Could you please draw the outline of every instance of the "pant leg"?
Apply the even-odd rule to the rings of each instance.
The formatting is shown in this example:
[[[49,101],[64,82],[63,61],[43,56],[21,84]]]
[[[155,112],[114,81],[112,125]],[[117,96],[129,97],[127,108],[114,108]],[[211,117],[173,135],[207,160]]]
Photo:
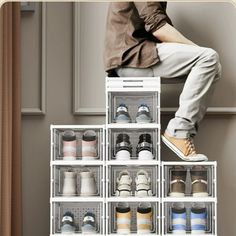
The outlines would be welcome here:
[[[184,138],[190,136],[194,136],[197,132],[196,128],[205,114],[208,100],[212,93],[213,89],[213,84],[221,77],[221,68],[218,54],[213,49],[202,47],[176,43],[162,43],[157,45],[157,50],[161,61],[152,67],[146,69],[130,68],[122,68],[117,70],[118,76],[157,76],[170,78],[174,78],[187,75],[187,79],[185,83],[179,99],[179,108],[175,114],[175,118],[171,119],[167,127],[167,132],[172,136],[179,138]]]

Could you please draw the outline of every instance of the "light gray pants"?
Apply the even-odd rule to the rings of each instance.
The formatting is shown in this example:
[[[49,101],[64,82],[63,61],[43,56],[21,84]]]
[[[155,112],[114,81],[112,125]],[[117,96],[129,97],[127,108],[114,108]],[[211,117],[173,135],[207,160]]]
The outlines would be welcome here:
[[[182,92],[179,99],[179,107],[174,118],[170,120],[166,130],[170,135],[179,138],[193,137],[197,132],[198,125],[204,116],[208,105],[208,100],[211,96],[214,89],[214,83],[221,78],[221,67],[217,52],[210,48],[189,45],[176,43],[158,43],[157,47],[160,60],[157,64],[149,68],[142,69],[140,68],[126,68],[124,67],[116,69],[117,74],[121,77],[150,77],[159,76],[163,78],[174,78],[183,76],[187,76]]]

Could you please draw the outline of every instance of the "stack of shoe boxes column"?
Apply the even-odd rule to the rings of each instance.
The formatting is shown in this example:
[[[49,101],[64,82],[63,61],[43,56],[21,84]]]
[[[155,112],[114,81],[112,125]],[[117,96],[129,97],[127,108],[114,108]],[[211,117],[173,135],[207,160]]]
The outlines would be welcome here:
[[[106,81],[106,235],[117,234],[121,235],[124,234],[143,234],[148,235],[150,234],[161,235],[160,210],[160,78],[152,78],[107,78]],[[142,114],[137,115],[138,109],[150,112],[151,121],[143,120]]]
[[[86,233],[90,235],[97,234],[104,234],[105,226],[105,210],[104,201],[105,193],[104,182],[105,172],[104,168],[105,140],[104,126],[95,126],[59,125],[51,125],[51,147],[50,176],[51,180],[50,193],[50,235],[66,235],[70,234],[75,235]]]
[[[176,162],[162,162],[162,235],[166,235],[179,234],[184,235],[188,234],[203,235],[217,235],[217,188],[216,183],[217,174],[216,169],[217,167],[216,162],[183,162],[180,161]]]

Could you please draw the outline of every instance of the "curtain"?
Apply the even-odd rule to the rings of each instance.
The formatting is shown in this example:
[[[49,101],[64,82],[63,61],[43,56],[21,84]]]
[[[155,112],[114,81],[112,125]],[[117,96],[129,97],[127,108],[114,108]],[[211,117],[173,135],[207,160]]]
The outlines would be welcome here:
[[[8,2],[3,5],[0,10],[0,107],[1,111],[0,116],[0,236],[21,236],[22,232],[21,183],[21,94],[20,49],[20,3],[12,3]]]

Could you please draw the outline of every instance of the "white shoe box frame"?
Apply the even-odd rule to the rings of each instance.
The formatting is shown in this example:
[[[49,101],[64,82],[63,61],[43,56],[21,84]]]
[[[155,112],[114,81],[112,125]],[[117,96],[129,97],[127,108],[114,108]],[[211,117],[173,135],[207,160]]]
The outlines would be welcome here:
[[[183,202],[188,209],[193,202],[204,202],[211,211],[211,232],[206,232],[207,235],[217,236],[217,181],[216,162],[164,162],[161,161],[160,147],[161,142],[160,138],[161,134],[160,115],[160,77],[153,78],[149,77],[145,78],[140,77],[134,78],[118,78],[106,78],[106,125],[51,125],[50,177],[51,181],[50,188],[50,236],[57,235],[63,235],[60,231],[61,218],[65,210],[71,210],[75,215],[75,222],[80,224],[78,231],[71,235],[80,235],[83,216],[87,209],[93,209],[98,219],[99,229],[99,235],[106,235],[115,234],[114,206],[119,202],[129,202],[132,210],[141,202],[150,202],[155,208],[153,215],[153,222],[155,231],[148,235],[174,235],[166,230],[170,223],[170,217],[168,218],[168,210],[173,202]],[[195,198],[189,195],[181,198],[167,197],[167,186],[165,169],[176,165],[192,166],[197,165],[205,165],[211,168],[211,172],[212,195],[206,198]],[[59,194],[55,194],[55,185],[60,183],[55,183],[55,170],[61,168],[81,168],[98,167],[100,174],[100,192],[99,196],[87,197],[76,196],[70,197],[63,196]],[[154,132],[157,137],[152,140],[155,151],[154,159],[147,161],[140,161],[135,155],[128,161],[119,161],[111,157],[113,150],[109,149],[110,141],[114,147],[114,139],[111,138],[111,134],[121,130],[133,133],[136,132],[141,133],[144,129]],[[115,181],[113,171],[118,171],[124,167],[130,169],[140,168],[151,167],[156,171],[155,175],[157,179],[155,183],[156,187],[154,195],[150,197],[138,198],[133,195],[125,198],[114,196],[114,183],[111,183],[112,174]],[[99,146],[99,159],[90,161],[81,160],[80,153],[75,161],[67,161],[62,159],[61,151],[60,131],[59,136],[55,138],[55,131],[69,129],[81,132],[90,129],[101,130],[98,140]],[[134,122],[138,107],[143,100],[143,96],[146,100],[144,103],[148,105],[152,114],[153,122],[148,124],[140,124],[136,123],[120,124],[113,123],[117,106],[125,101],[128,101],[128,107],[132,121]],[[131,221],[135,223],[131,228],[132,235],[136,235],[135,215],[133,214]],[[138,139],[138,135],[136,142],[131,138],[134,154]],[[78,135],[79,139],[82,136]],[[187,231],[186,235],[190,234]]]
[[[65,211],[69,210],[75,214],[75,223],[79,224],[79,229],[73,234],[76,235],[82,234],[81,229],[84,214],[88,211],[94,212],[96,217],[97,229],[98,231],[96,235],[105,235],[105,159],[105,125],[51,125],[51,149],[50,154],[51,158],[50,163],[50,177],[51,181],[50,188],[50,235],[64,235],[60,232],[61,220]],[[61,138],[62,132],[68,129],[75,131],[77,140],[77,150],[80,150],[76,153],[81,153],[81,143],[82,133],[86,130],[95,130],[97,133],[97,141],[98,159],[92,160],[81,160],[81,154],[77,156],[76,160],[66,161],[68,160],[63,160],[62,155],[58,155],[60,152],[62,143]],[[95,178],[99,191],[99,196],[79,196],[79,194],[75,196],[64,196],[59,194],[59,190],[62,186],[62,180],[63,176],[59,173],[67,168],[75,170],[78,174],[83,169],[87,169],[94,172]]]
[[[190,228],[190,224],[189,213],[191,205],[195,203],[205,203],[207,210],[207,225],[206,223],[207,230],[204,235],[208,235],[217,236],[217,161],[199,162],[188,162],[178,161],[174,162],[170,161],[161,161],[162,177],[161,175],[162,183],[162,198],[161,196],[162,202],[162,235],[164,236],[169,235],[173,235],[169,229],[171,227],[170,210],[172,204],[177,202],[182,203],[186,206],[187,212],[187,228],[186,235],[191,234]],[[194,166],[203,166],[207,169],[208,185],[208,193],[210,193],[208,197],[195,197],[191,196],[190,191],[191,190],[189,185],[191,185],[190,175],[189,170]],[[187,171],[186,182],[187,194],[183,197],[172,197],[168,196],[171,177],[170,176],[170,169],[175,166],[183,166]],[[193,234],[199,236],[204,236],[199,234]]]
[[[144,78],[141,77],[137,78],[107,78],[106,81],[106,200],[107,204],[106,211],[106,232],[108,235],[115,234],[116,230],[115,207],[118,202],[129,202],[131,209],[131,231],[132,235],[137,235],[136,214],[133,212],[140,202],[150,202],[153,206],[153,221],[154,231],[149,234],[152,235],[160,235],[161,231],[160,212],[160,78],[149,78],[151,77]],[[156,180],[152,185],[155,194],[153,196],[145,197],[135,197],[135,177],[138,170],[146,169],[150,177]],[[115,160],[114,150],[116,137],[119,133],[128,133],[132,147],[132,154],[130,160]],[[129,197],[115,197],[116,179],[120,171],[125,170],[126,169],[129,171],[132,178],[132,195]],[[136,154],[136,147],[141,133],[148,133],[152,135],[153,149],[153,160],[139,160]],[[148,104],[152,118],[152,123],[145,124],[135,123],[135,118],[140,104]],[[123,124],[114,123],[117,106],[124,102],[128,109],[131,119],[131,123]]]

